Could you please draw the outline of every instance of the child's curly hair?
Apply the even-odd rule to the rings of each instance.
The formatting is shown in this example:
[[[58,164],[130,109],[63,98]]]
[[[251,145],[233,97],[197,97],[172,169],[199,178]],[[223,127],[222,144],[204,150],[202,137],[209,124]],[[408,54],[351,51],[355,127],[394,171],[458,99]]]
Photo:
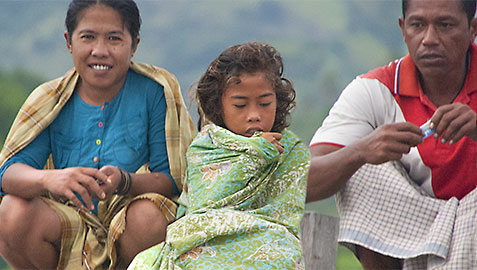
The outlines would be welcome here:
[[[210,121],[226,129],[223,118],[222,97],[223,93],[228,86],[233,83],[240,83],[239,77],[243,74],[252,74],[258,72],[263,72],[273,87],[276,93],[277,104],[275,120],[271,132],[280,132],[284,129],[289,126],[288,119],[290,112],[295,106],[295,100],[296,94],[292,84],[289,80],[283,77],[283,63],[282,58],[277,50],[272,46],[266,43],[260,42],[249,42],[244,44],[231,46],[224,51],[215,59],[210,64],[207,70],[201,77],[193,94],[198,105],[199,118],[198,125],[199,131],[203,125]]]

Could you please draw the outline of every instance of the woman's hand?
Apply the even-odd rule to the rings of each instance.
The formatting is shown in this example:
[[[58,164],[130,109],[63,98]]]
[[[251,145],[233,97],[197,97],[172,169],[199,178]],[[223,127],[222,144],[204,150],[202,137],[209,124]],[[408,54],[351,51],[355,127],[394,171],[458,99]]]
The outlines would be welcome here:
[[[92,168],[75,167],[57,170],[49,170],[44,178],[43,185],[46,190],[59,197],[68,199],[75,205],[79,207],[85,207],[76,194],[80,195],[85,204],[90,210],[94,210],[94,205],[91,199],[93,197],[101,200],[106,198],[106,194],[97,182],[97,179],[104,182],[107,182],[107,176],[103,173],[96,169]]]
[[[114,166],[108,165],[101,168],[100,171],[101,172],[107,176],[107,181],[104,182],[101,186],[105,193],[106,193],[106,197],[109,198],[114,194],[118,187],[121,182],[121,173],[119,168]]]
[[[283,146],[278,142],[281,140],[282,136],[280,133],[270,132],[265,132],[260,136],[265,139],[274,145],[281,155],[281,152],[282,154],[284,150]]]

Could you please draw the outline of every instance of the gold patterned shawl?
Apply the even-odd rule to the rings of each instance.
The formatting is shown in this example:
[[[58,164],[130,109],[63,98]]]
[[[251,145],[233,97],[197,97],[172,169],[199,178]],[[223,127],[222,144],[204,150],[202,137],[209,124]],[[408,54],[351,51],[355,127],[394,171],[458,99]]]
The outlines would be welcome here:
[[[13,123],[0,154],[0,168],[10,158],[21,150],[37,137],[45,128],[49,126],[59,113],[71,96],[76,86],[79,75],[74,68],[73,68],[62,77],[45,83],[36,88],[27,99],[21,108]],[[186,165],[185,158],[185,154],[194,134],[192,121],[188,112],[180,91],[180,86],[176,78],[172,74],[161,68],[141,63],[131,62],[130,68],[136,72],[150,78],[163,86],[167,106],[165,124],[165,133],[168,156],[171,174],[179,190],[181,191]],[[51,156],[46,167],[52,168]],[[147,170],[147,166],[140,169],[140,171]]]

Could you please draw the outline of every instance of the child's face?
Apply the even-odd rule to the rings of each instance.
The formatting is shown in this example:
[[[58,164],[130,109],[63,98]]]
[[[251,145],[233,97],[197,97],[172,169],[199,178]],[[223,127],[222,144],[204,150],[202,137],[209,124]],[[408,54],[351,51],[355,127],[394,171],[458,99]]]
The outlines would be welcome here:
[[[240,76],[241,83],[237,84],[233,84],[226,88],[222,96],[223,117],[226,128],[235,133],[240,135],[249,137],[253,135],[255,131],[259,131],[270,132],[274,123],[276,111],[276,97],[275,90],[262,72],[257,73],[249,74],[247,73]]]

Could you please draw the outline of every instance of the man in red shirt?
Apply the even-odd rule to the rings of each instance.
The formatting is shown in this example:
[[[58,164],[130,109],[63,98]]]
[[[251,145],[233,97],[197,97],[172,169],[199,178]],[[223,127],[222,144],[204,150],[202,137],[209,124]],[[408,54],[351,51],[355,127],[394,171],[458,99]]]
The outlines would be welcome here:
[[[312,159],[308,180],[307,201],[324,199],[343,189],[350,178],[367,164],[382,164],[399,161],[413,183],[429,197],[447,200],[454,197],[460,200],[473,191],[477,184],[477,125],[476,121],[477,101],[477,47],[473,44],[476,35],[477,21],[474,17],[476,6],[476,1],[456,0],[449,1],[435,0],[403,0],[403,17],[399,19],[399,25],[410,55],[356,78],[349,84],[331,110],[330,114],[316,133],[310,144]],[[350,236],[354,228],[340,231],[340,240],[355,245],[355,253],[365,269],[402,268],[404,258],[420,255],[390,246],[387,239],[377,239],[369,235]],[[432,135],[428,139],[420,126],[430,119]],[[340,196],[351,196],[344,192]],[[389,181],[383,177],[382,182]],[[376,220],[373,224],[381,222]]]

